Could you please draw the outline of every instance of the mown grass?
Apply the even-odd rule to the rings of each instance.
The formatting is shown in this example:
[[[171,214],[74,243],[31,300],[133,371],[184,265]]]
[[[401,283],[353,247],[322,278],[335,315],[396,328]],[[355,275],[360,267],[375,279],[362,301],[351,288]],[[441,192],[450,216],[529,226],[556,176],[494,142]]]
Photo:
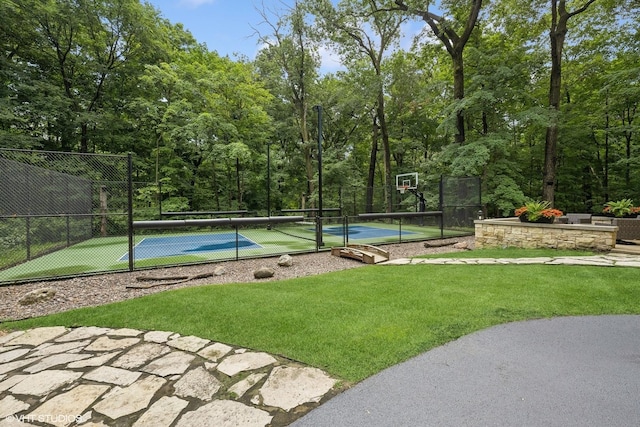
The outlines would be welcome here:
[[[197,287],[165,292],[133,300],[0,325],[5,328],[26,328],[49,325],[127,327],[148,330],[169,330],[283,355],[324,369],[348,381],[359,381],[387,367],[466,334],[497,324],[527,319],[575,315],[640,314],[640,287],[637,283],[638,269],[625,268],[528,265],[454,266],[409,265],[405,266],[371,266],[316,276],[284,281]]]

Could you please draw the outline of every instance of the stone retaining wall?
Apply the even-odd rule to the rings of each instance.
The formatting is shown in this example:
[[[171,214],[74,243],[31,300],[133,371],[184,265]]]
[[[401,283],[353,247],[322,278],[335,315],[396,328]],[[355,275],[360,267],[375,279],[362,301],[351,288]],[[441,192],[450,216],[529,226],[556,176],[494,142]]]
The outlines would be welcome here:
[[[618,226],[608,225],[572,224],[548,224],[526,223],[521,222],[516,218],[504,218],[500,219],[475,220],[475,248],[511,247],[522,248],[539,248],[572,249],[603,251],[609,251],[615,247]]]

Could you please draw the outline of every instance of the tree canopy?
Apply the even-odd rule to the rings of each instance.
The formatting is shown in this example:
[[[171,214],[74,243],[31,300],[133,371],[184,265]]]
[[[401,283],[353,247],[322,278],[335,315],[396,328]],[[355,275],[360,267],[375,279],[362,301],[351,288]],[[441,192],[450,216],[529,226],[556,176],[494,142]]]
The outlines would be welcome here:
[[[527,199],[548,199],[559,209],[576,212],[599,212],[607,201],[629,197],[640,204],[640,120],[637,113],[640,96],[640,15],[635,1],[581,0],[416,1],[412,0],[297,0],[291,9],[261,9],[263,22],[256,26],[256,41],[262,48],[255,59],[232,60],[209,50],[180,25],[168,22],[149,4],[140,0],[16,0],[0,2],[3,23],[0,33],[0,147],[98,153],[135,153],[136,179],[149,184],[139,196],[154,204],[161,199],[165,210],[216,210],[247,209],[265,213],[269,196],[275,209],[314,207],[318,200],[318,122],[313,106],[323,106],[323,194],[325,207],[342,205],[347,213],[414,209],[414,205],[395,193],[394,175],[418,171],[427,199],[435,209],[438,176],[481,176],[483,201],[490,216],[506,216]],[[342,60],[341,70],[330,74],[321,68],[321,52],[330,47]]]

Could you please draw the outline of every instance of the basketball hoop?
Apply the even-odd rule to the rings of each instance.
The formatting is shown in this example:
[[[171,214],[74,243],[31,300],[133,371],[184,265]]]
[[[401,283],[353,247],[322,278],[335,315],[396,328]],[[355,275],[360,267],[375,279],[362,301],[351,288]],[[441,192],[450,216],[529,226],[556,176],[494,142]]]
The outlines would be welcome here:
[[[401,194],[405,194],[408,189],[411,193],[418,188],[418,172],[413,172],[411,173],[407,173],[396,175],[396,188]]]

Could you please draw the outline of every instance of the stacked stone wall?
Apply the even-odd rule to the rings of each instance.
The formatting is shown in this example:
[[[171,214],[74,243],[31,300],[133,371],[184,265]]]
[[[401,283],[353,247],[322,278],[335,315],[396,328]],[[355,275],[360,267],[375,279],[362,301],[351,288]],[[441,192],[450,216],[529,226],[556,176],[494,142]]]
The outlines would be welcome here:
[[[546,224],[524,223],[515,218],[507,218],[503,219],[475,220],[475,248],[494,248],[499,247],[571,249],[603,251],[609,251],[615,247],[616,237],[618,227],[605,225],[575,224]]]

